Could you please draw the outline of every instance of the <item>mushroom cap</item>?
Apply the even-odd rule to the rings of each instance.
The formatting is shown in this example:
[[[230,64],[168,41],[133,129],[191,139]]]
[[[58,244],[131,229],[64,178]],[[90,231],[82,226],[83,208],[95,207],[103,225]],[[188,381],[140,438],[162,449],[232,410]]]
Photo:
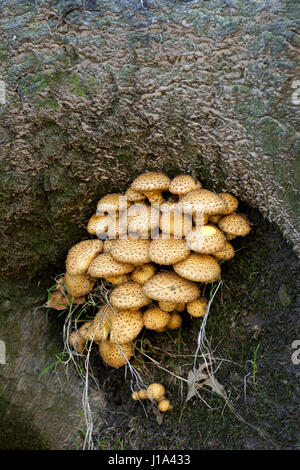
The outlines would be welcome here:
[[[151,400],[159,400],[163,397],[165,396],[165,391],[166,393],[165,387],[161,384],[157,383],[153,383],[149,385],[147,389],[147,398]]]
[[[75,297],[80,297],[85,295],[90,292],[93,288],[94,286],[96,281],[86,274],[82,274],[72,275],[67,272],[65,273],[64,282],[65,284],[69,290],[70,294]]]
[[[132,271],[131,275],[131,279],[135,282],[142,285],[155,275],[156,270],[155,265],[151,263],[148,263],[137,267]]]
[[[146,296],[154,300],[161,301],[168,301],[177,303],[183,301],[187,302],[193,300],[199,296],[199,289],[197,285],[181,277],[173,272],[162,272],[157,274],[144,284],[143,291]]]
[[[141,399],[146,399],[147,397],[147,391],[146,389],[142,389],[137,392],[138,393],[138,397]]]
[[[222,250],[214,252],[213,255],[217,260],[227,260],[232,259],[235,253],[233,246],[227,241],[226,240],[225,246],[226,247]]]
[[[193,253],[185,260],[180,262],[173,265],[174,270],[176,273],[184,278],[195,282],[210,283],[217,280],[220,276],[221,270],[220,266],[216,260],[213,256],[204,254]]]
[[[78,243],[71,248],[68,252],[66,260],[66,268],[67,272],[71,275],[83,274],[86,273],[91,263],[97,255],[99,253],[103,250],[103,244],[102,240],[93,239],[91,240],[85,240]]]
[[[112,367],[117,368],[121,367],[129,361],[133,354],[133,345],[130,343],[119,345],[108,340],[104,340],[99,343],[99,352],[101,357],[106,364]]]
[[[171,265],[182,260],[186,259],[189,255],[190,251],[187,247],[184,239],[177,239],[172,237],[167,239],[160,238],[151,240],[149,248],[149,256],[152,261],[158,264],[165,265]]]
[[[110,334],[110,339],[112,342],[121,344],[128,343],[134,340],[138,335],[142,329],[144,325],[143,319],[143,315],[140,311],[124,310],[125,311],[118,312],[114,318],[112,328]]]
[[[103,252],[108,253],[109,253],[113,243],[114,243],[114,240],[112,239],[107,239],[103,241]]]
[[[108,276],[104,277],[105,280],[110,283],[114,285],[119,285],[130,280],[130,278],[128,274],[122,274],[124,275],[114,276]]]
[[[108,215],[101,215],[93,214],[89,220],[88,224],[87,225],[87,231],[92,235],[98,235],[105,233],[108,229],[109,224],[111,219]]]
[[[145,195],[143,195],[143,193],[133,190],[130,186],[125,193],[125,197],[126,196],[129,202],[143,202],[145,199]]]
[[[190,215],[180,213],[173,210],[168,211],[164,211],[161,215],[159,224],[161,231],[165,234],[169,234],[179,238],[183,238],[186,234],[192,230],[193,221]]]
[[[128,202],[126,195],[119,193],[112,193],[104,196],[98,201],[97,206],[97,215],[99,212],[99,215],[105,213],[115,213],[119,211],[123,211],[127,209],[129,200]]]
[[[128,209],[127,216],[127,225],[129,237],[134,234],[139,234],[145,238],[148,238],[149,233],[155,230],[159,225],[160,212],[154,206],[150,206],[145,204],[134,204]]]
[[[245,218],[240,215],[236,214],[230,214],[221,218],[218,224],[219,228],[231,236],[245,236],[250,232],[251,228]]]
[[[169,400],[165,398],[159,401],[158,406],[158,407],[161,412],[165,412],[172,409],[173,407],[171,405]]]
[[[140,175],[135,179],[131,185],[131,189],[139,192],[158,191],[164,191],[168,190],[170,183],[170,178],[161,172],[147,172]]]
[[[154,331],[160,330],[166,327],[170,319],[170,315],[169,313],[162,310],[158,307],[154,307],[147,309],[144,313],[143,320],[145,328],[152,330],[156,330]]]
[[[108,305],[103,305],[98,311],[91,324],[88,331],[88,338],[96,342],[99,342],[104,339],[107,339],[113,324],[115,318],[118,312],[117,310]]]
[[[111,292],[110,297],[110,302],[113,307],[120,310],[137,310],[142,307],[147,305],[151,301],[143,292],[142,286],[140,284],[133,282],[126,282],[118,286]]]
[[[117,261],[112,257],[110,253],[100,253],[91,263],[88,270],[88,274],[96,278],[114,276],[120,276],[129,272],[133,271],[134,267],[132,264],[121,263]]]
[[[173,312],[171,311],[175,310],[177,303],[175,302],[168,301],[164,301],[160,300],[159,302],[158,300],[158,305],[160,309],[166,312]]]
[[[227,215],[233,212],[235,212],[238,206],[239,202],[237,198],[231,194],[226,192],[222,192],[218,195],[226,201],[228,208],[228,210],[226,214],[223,215]]]
[[[226,201],[217,194],[211,191],[204,189],[196,189],[183,196],[181,200],[181,204],[185,213],[190,214],[203,211],[207,215],[221,214],[227,211],[228,207]]]
[[[200,182],[195,180],[191,175],[185,174],[180,174],[173,178],[170,184],[169,189],[170,192],[177,195],[182,196],[198,188],[199,190],[202,186]]]
[[[182,323],[182,317],[176,312],[172,312],[170,316],[170,318],[168,324],[166,325],[167,329],[174,330],[179,329]]]
[[[193,317],[202,317],[205,315],[207,307],[207,302],[206,298],[202,297],[203,298],[194,299],[196,300],[187,303],[187,312]]]
[[[151,262],[148,252],[150,243],[150,240],[146,239],[140,239],[129,238],[123,239],[115,240],[111,247],[110,252],[113,258],[118,261],[124,263],[132,264],[136,266]]]
[[[218,228],[213,225],[205,225],[197,229],[193,230],[186,235],[186,244],[188,248],[198,253],[207,254],[211,254],[217,251],[221,250],[225,248],[226,239],[223,233]]]

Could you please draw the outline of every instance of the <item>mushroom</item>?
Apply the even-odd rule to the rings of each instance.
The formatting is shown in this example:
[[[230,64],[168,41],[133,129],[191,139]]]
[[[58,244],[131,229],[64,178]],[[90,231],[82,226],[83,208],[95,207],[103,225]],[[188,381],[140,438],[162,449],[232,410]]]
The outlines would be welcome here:
[[[68,290],[70,295],[74,297],[79,297],[84,296],[92,290],[94,286],[96,281],[87,274],[82,274],[72,275],[68,272],[66,272],[64,278],[64,282]]]
[[[156,331],[161,332],[164,330],[168,323],[170,319],[170,315],[169,313],[162,310],[158,307],[154,307],[147,309],[144,313],[143,320],[145,328]]]
[[[167,329],[174,330],[179,329],[182,323],[182,317],[176,312],[172,312],[168,323],[166,326]]]
[[[149,385],[146,392],[147,396],[148,399],[152,400],[156,400],[158,401],[165,396],[165,387],[161,384],[157,383],[153,383]]]
[[[110,302],[113,307],[119,310],[137,310],[146,305],[152,301],[143,293],[143,286],[137,283],[133,282],[126,282],[118,286],[111,292],[110,297]]]
[[[187,303],[187,312],[193,317],[202,317],[205,315],[207,308],[207,301],[205,297],[202,297]]]
[[[87,271],[91,263],[97,255],[99,253],[103,250],[103,244],[102,240],[94,239],[90,240],[85,240],[78,243],[72,247],[69,251],[67,255],[66,262],[66,268],[67,272],[71,275],[85,274]]]
[[[236,214],[230,214],[221,218],[218,224],[219,228],[226,234],[226,238],[229,239],[227,235],[231,237],[242,236],[246,236],[250,232],[251,228],[245,218],[240,215]]]
[[[216,214],[222,214],[228,210],[228,207],[226,201],[214,192],[204,189],[196,189],[183,196],[180,202],[185,214],[194,214],[203,212],[203,213],[208,215],[208,216]]]
[[[69,336],[68,341],[71,347],[73,347],[77,352],[81,354],[84,351],[85,347],[86,340],[82,337],[78,331],[73,331]]]
[[[192,191],[192,190],[199,189],[202,187],[201,183],[193,178],[193,177],[187,174],[180,174],[173,178],[169,186],[169,190],[170,192],[179,196],[179,198]]]
[[[198,229],[194,229],[186,235],[186,244],[189,249],[194,251],[198,253],[207,254],[211,254],[217,251],[224,249],[226,241],[224,234],[218,228],[213,225],[204,225]]]
[[[156,270],[155,265],[151,263],[148,263],[137,267],[132,271],[131,275],[131,279],[135,282],[142,285],[155,275]]]
[[[227,241],[226,241],[224,249],[214,252],[213,255],[217,260],[227,260],[232,259],[235,253],[233,246]]]
[[[182,260],[186,259],[189,255],[190,251],[187,247],[184,239],[178,239],[171,237],[172,238],[164,239],[162,238],[151,240],[149,247],[149,256],[152,261],[158,264],[163,265],[171,265]]]
[[[112,193],[106,195],[99,200],[97,204],[97,214],[102,214],[107,213],[111,215],[115,215],[121,212],[126,210],[129,204],[127,198],[124,194],[118,193]]]
[[[100,355],[104,362],[106,364],[114,368],[118,368],[123,366],[129,361],[133,354],[133,347],[132,343],[122,344],[123,345],[118,345],[106,339],[99,343],[99,351]]]
[[[151,299],[159,301],[164,301],[178,303],[183,301],[187,302],[193,300],[199,296],[199,289],[196,284],[187,280],[172,272],[162,272],[157,274],[144,284],[143,289],[144,294]]]
[[[148,252],[150,243],[150,240],[146,239],[138,239],[129,238],[123,239],[115,240],[110,249],[110,253],[115,260],[124,263],[132,264],[136,266],[151,262]]]
[[[200,254],[196,253],[192,253],[186,260],[180,262],[173,265],[174,271],[183,278],[196,282],[209,283],[215,281],[219,278],[221,271],[220,266],[214,257],[210,255]]]
[[[108,338],[110,332],[115,318],[118,312],[113,308],[108,305],[103,305],[98,311],[92,322],[89,327],[87,333],[87,338],[92,341],[99,342]]]
[[[123,283],[131,281],[129,275],[125,274],[124,275],[116,276],[106,276],[105,279],[108,282],[112,284],[117,286]]]
[[[162,194],[163,191],[167,191],[169,187],[170,181],[169,177],[164,174],[160,172],[148,172],[140,175],[133,181],[130,188],[145,195],[148,199],[151,204],[158,205],[162,204],[164,200]]]
[[[160,213],[155,207],[144,204],[133,204],[129,209],[127,213],[127,223],[128,235],[138,239],[138,235],[142,238],[149,238],[149,234],[152,237],[156,235],[158,231]]]
[[[122,344],[131,342],[138,336],[144,325],[143,319],[143,315],[140,311],[136,311],[126,310],[124,311],[118,312],[114,318],[112,328],[110,332],[110,340],[115,343]]]
[[[173,409],[173,407],[168,399],[164,398],[158,402],[158,407],[161,412],[165,412]]]
[[[89,221],[87,225],[87,231],[92,235],[96,235],[100,238],[102,239],[102,234],[106,233],[108,229],[109,224],[111,220],[109,216],[110,215],[101,215],[93,214],[89,220]]]
[[[99,253],[90,265],[88,270],[88,274],[94,278],[98,278],[102,277],[106,279],[110,277],[115,278],[113,277],[118,277],[131,272],[134,268],[133,264],[122,263],[118,262],[112,257],[110,253]]]
[[[223,212],[224,215],[227,215],[232,213],[236,211],[237,208],[239,203],[237,198],[231,194],[229,193],[223,192],[218,194],[220,197],[226,201],[228,208],[227,212],[225,213]]]
[[[139,202],[143,202],[146,198],[146,196],[140,192],[136,191],[129,187],[125,193],[125,197],[126,196],[129,202],[133,202],[134,203]]]

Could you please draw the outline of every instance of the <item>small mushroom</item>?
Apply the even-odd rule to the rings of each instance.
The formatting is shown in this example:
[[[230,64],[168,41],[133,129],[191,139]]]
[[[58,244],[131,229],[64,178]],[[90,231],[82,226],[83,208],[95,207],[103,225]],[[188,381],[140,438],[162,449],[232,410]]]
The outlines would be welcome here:
[[[170,183],[170,179],[164,174],[160,172],[148,172],[140,175],[135,179],[131,185],[131,189],[140,192],[146,196],[151,204],[158,205],[162,204],[164,200],[162,194],[163,191],[167,191]]]
[[[130,343],[119,345],[108,340],[104,340],[99,343],[99,352],[102,359],[104,363],[114,368],[118,368],[123,366],[129,361],[133,354],[133,345]]]
[[[150,240],[146,239],[138,239],[129,238],[123,239],[115,240],[110,249],[110,253],[115,260],[124,263],[132,264],[136,266],[152,262],[148,253],[150,242]]]
[[[153,307],[148,309],[144,312],[143,319],[144,324],[145,328],[156,331],[161,332],[164,330],[168,323],[170,319],[170,315],[169,313],[162,310],[158,307]]]
[[[240,215],[236,214],[230,214],[221,218],[218,224],[219,228],[226,234],[227,239],[229,239],[227,235],[231,237],[242,236],[246,236],[250,232],[251,228],[246,219]]]
[[[151,263],[148,263],[137,267],[132,271],[131,275],[131,279],[135,282],[142,285],[155,275],[156,270],[155,265]]]
[[[107,215],[101,215],[93,214],[89,220],[87,226],[87,231],[92,235],[96,235],[100,238],[102,239],[101,235],[107,232],[109,224],[111,220],[109,216]]]
[[[110,302],[113,307],[119,310],[137,310],[146,305],[152,301],[143,293],[143,286],[137,283],[133,282],[126,282],[118,286],[111,292],[110,297]]]
[[[78,243],[71,248],[68,253],[66,260],[66,268],[67,272],[71,275],[85,274],[87,271],[91,263],[97,255],[99,253],[103,250],[103,240],[93,239],[91,240],[85,240]]]
[[[165,396],[165,388],[162,384],[156,383],[152,383],[152,384],[148,386],[146,393],[147,393],[147,398],[151,400],[156,400],[158,401]]]
[[[100,278],[102,277],[106,279],[108,277],[121,276],[130,272],[133,271],[134,267],[132,264],[122,263],[117,261],[112,257],[110,253],[100,253],[92,262],[89,267],[88,272],[89,275],[95,278]]]
[[[158,402],[158,407],[161,412],[165,412],[173,409],[173,407],[168,399],[164,398]]]
[[[176,312],[172,312],[168,323],[166,326],[167,329],[174,330],[179,329],[182,323],[182,317]]]
[[[237,198],[231,194],[230,193],[222,192],[223,193],[219,193],[219,196],[225,200],[227,204],[228,208],[226,214],[224,213],[222,214],[227,215],[230,214],[236,211],[237,208],[239,203]]]
[[[199,289],[196,284],[187,280],[172,272],[162,272],[157,274],[144,284],[143,289],[144,294],[151,299],[159,301],[175,302],[175,304],[183,301],[187,302],[193,300],[199,296]]]
[[[64,282],[69,291],[69,294],[74,297],[79,297],[84,296],[93,290],[96,281],[87,274],[82,274],[72,275],[66,271],[64,278]]]
[[[158,264],[163,265],[171,265],[177,262],[181,261],[185,259],[190,255],[190,251],[187,247],[184,239],[177,239],[172,237],[167,239],[162,239],[162,238],[151,240],[149,247],[149,256],[152,261]]]
[[[187,312],[193,317],[202,317],[205,315],[207,308],[207,301],[205,297],[202,297],[187,303]]]
[[[202,186],[200,182],[196,180],[191,176],[187,174],[180,174],[173,178],[169,186],[169,191],[174,194],[179,195],[177,196],[181,197],[196,189],[200,189]]]
[[[174,270],[177,274],[183,278],[196,282],[209,283],[216,281],[219,277],[221,273],[221,268],[217,261],[213,256],[204,254],[192,253],[187,259],[181,262],[177,263],[173,265]],[[195,300],[194,298],[189,300]]]
[[[214,192],[204,189],[195,189],[182,197],[180,204],[183,209],[185,214],[194,214],[202,212],[208,216],[216,214],[222,214],[228,210],[228,207],[226,201]]]
[[[118,312],[114,318],[113,324],[110,333],[110,337],[111,341],[120,344],[128,343],[131,342],[138,336],[144,325],[143,318],[143,314],[139,311],[124,310],[124,311]]]
[[[107,214],[114,215],[118,214],[118,213],[126,210],[129,204],[129,202],[124,194],[118,193],[111,193],[106,195],[99,200],[97,204],[97,214]]]
[[[233,246],[227,241],[226,240],[225,248],[221,250],[214,252],[213,255],[217,260],[229,260],[234,257],[235,252]]]
[[[198,253],[207,254],[211,254],[217,251],[224,249],[226,241],[224,234],[216,227],[212,225],[205,225],[197,229],[193,230],[187,234],[186,239],[186,244],[189,249],[194,251]]]

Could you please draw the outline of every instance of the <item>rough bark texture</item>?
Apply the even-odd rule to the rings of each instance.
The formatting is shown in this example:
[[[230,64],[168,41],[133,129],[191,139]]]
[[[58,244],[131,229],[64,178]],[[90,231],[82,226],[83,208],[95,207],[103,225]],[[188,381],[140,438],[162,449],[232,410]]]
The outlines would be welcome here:
[[[31,275],[62,259],[67,249],[84,235],[84,225],[94,210],[96,201],[104,192],[121,190],[142,170],[163,169],[171,175],[183,171],[196,175],[214,188],[230,191],[261,211],[271,221],[275,221],[299,254],[297,187],[299,180],[296,157],[296,114],[300,107],[292,104],[292,83],[296,76],[297,40],[296,33],[297,1],[216,1],[212,2],[156,1],[6,1],[2,0],[0,25],[2,38],[0,71],[7,89],[6,104],[1,106],[1,229],[5,252],[1,259],[1,271],[6,275]]]
[[[296,33],[299,5],[297,1],[268,1],[218,0],[214,1],[128,0],[80,0],[36,1],[0,0],[0,78],[6,84],[6,103],[0,106],[0,171],[0,193],[1,241],[0,272],[7,283],[1,285],[1,338],[8,342],[7,365],[1,366],[1,404],[4,409],[2,427],[8,434],[3,434],[2,446],[11,447],[19,434],[21,442],[15,448],[74,448],[82,388],[79,378],[72,377],[72,388],[54,373],[39,375],[54,359],[63,346],[56,336],[60,327],[50,329],[44,315],[32,309],[45,300],[27,291],[29,285],[36,292],[37,284],[24,284],[37,276],[45,278],[44,293],[51,273],[62,271],[66,251],[76,242],[87,236],[85,226],[100,197],[107,192],[123,191],[139,172],[156,169],[165,171],[171,176],[183,171],[196,176],[209,188],[230,191],[275,223],[299,256],[299,164],[297,160],[296,121],[299,105],[292,103],[293,80],[297,78],[296,62],[299,43]],[[99,417],[104,406],[103,396],[99,393],[94,401]],[[288,347],[293,338],[288,336],[281,348]],[[251,267],[251,276],[264,267]],[[24,279],[17,289],[14,278]],[[186,424],[189,435],[189,419]]]

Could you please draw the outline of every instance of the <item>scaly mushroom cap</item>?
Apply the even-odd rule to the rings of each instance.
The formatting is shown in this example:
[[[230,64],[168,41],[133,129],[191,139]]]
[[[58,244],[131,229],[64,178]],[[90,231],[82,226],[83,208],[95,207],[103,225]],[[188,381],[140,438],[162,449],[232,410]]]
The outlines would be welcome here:
[[[144,325],[143,320],[143,314],[139,311],[126,310],[117,313],[113,321],[112,328],[110,334],[110,338],[111,342],[122,344],[131,342],[138,336]]]
[[[155,207],[144,204],[133,204],[129,209],[127,215],[127,226],[129,237],[133,234],[138,234],[142,237],[147,238],[149,234],[157,229],[159,225],[159,211]]]
[[[97,204],[97,214],[112,213],[116,214],[115,213],[123,211],[127,209],[128,205],[128,201],[124,194],[118,193],[112,193],[106,195],[99,200]]]
[[[179,212],[173,211],[164,211],[160,218],[160,228],[163,234],[169,234],[179,238],[183,238],[186,234],[192,230],[192,226],[193,222],[191,216],[183,214]]]
[[[202,186],[200,182],[195,180],[193,177],[187,174],[181,174],[172,179],[172,180],[170,184],[169,189],[170,192],[179,196],[182,196],[198,188],[199,190]]]
[[[140,192],[136,191],[129,187],[125,193],[125,197],[126,196],[129,202],[134,202],[132,203],[138,202],[142,202],[147,198]]]
[[[147,309],[144,313],[143,319],[145,328],[146,328],[151,330],[160,331],[166,327],[170,319],[170,315],[169,313],[162,310],[158,307],[154,307]]]
[[[133,282],[126,282],[118,286],[111,292],[110,297],[110,302],[113,307],[120,310],[137,310],[146,305],[151,301],[143,292],[142,286],[140,284]]]
[[[147,391],[146,389],[142,389],[137,392],[138,393],[138,397],[143,400],[143,399],[147,399]]]
[[[217,280],[220,276],[221,270],[220,266],[214,257],[210,255],[200,254],[196,253],[192,253],[187,259],[174,265],[173,266],[175,272],[184,278],[195,282],[210,283]]]
[[[206,215],[222,214],[228,210],[227,202],[215,193],[211,191],[204,189],[196,189],[183,196],[181,200],[181,204],[185,213],[193,214],[194,213],[203,211]]]
[[[165,396],[165,387],[161,384],[157,383],[153,383],[147,387],[147,398],[151,400],[159,400]]]
[[[176,309],[176,307],[177,303],[175,302],[168,301],[164,301],[160,300],[159,302],[158,300],[158,305],[160,309],[166,312],[171,312]]]
[[[133,354],[133,346],[131,343],[119,345],[108,340],[102,340],[99,345],[99,352],[102,359],[106,364],[112,367],[117,368],[121,367],[129,361]]]
[[[95,278],[99,278],[103,277],[105,278],[111,276],[120,276],[129,272],[133,271],[134,267],[133,265],[124,263],[120,263],[113,258],[110,253],[102,253],[96,256],[96,257],[90,265],[88,270],[88,274]]]
[[[115,240],[111,247],[110,252],[113,258],[121,263],[125,263],[132,264],[136,266],[152,262],[148,253],[150,242],[150,240],[146,239],[136,239],[128,238],[124,239]]]
[[[192,231],[187,234],[186,239],[186,244],[189,249],[194,251],[198,253],[207,254],[211,254],[217,251],[224,249],[226,241],[224,234],[216,227],[212,225],[204,225],[204,226]]]
[[[87,231],[92,235],[101,235],[107,231],[111,218],[107,215],[101,215],[93,214],[89,220],[89,221],[87,225]]]
[[[213,255],[217,260],[227,260],[232,259],[235,253],[233,246],[227,241],[226,240],[225,248],[222,250],[214,252]]]
[[[187,280],[172,272],[162,272],[157,274],[144,284],[143,291],[146,296],[154,300],[161,301],[168,301],[178,303],[183,301],[187,302],[193,300],[199,296],[199,289],[197,285]]]
[[[130,188],[138,192],[142,192],[149,200],[151,204],[161,205],[163,202],[162,192],[168,190],[170,182],[170,179],[164,174],[160,172],[148,172],[138,176],[133,182]]]
[[[239,236],[245,236],[250,232],[251,228],[245,218],[237,214],[231,214],[221,218],[218,224],[219,228],[227,234],[234,237]]]
[[[114,309],[108,305],[103,305],[98,311],[87,331],[88,339],[95,342],[99,342],[107,338],[109,334],[118,311]]]
[[[232,214],[230,213],[235,212],[238,206],[238,202],[239,203],[237,198],[231,194],[230,193],[222,192],[223,193],[219,193],[219,196],[225,200],[227,204],[228,208],[228,210],[226,214],[223,215],[225,215]]]
[[[173,312],[170,316],[170,318],[168,323],[166,326],[167,329],[174,330],[179,329],[182,323],[182,317],[177,312]]]
[[[173,409],[173,407],[168,399],[164,398],[165,399],[160,400],[158,406],[158,407],[161,412],[165,412]]]
[[[116,276],[108,276],[104,277],[105,280],[110,283],[117,286],[123,283],[131,281],[129,275],[125,274],[124,275]]]
[[[158,264],[163,265],[170,265],[185,259],[190,255],[190,251],[187,247],[184,239],[178,239],[171,237],[173,238],[162,239],[164,238],[155,239],[151,240],[149,248],[149,256],[152,261]]]
[[[102,240],[94,240],[85,240],[78,243],[72,247],[69,251],[67,255],[66,262],[66,268],[67,272],[71,275],[83,274],[86,273],[91,263],[97,255],[99,253],[103,250],[103,244]]]
[[[133,272],[132,270],[131,277],[131,279],[135,282],[142,285],[155,275],[156,269],[154,264],[150,263],[136,267]]]
[[[206,298],[203,297],[187,303],[187,312],[193,317],[202,317],[205,315],[207,307],[207,302]]]
[[[91,291],[92,291],[96,281],[86,274],[84,274],[72,275],[67,272],[65,273],[64,282],[65,284],[69,290],[70,295],[74,296],[75,297],[80,297],[85,295]]]

